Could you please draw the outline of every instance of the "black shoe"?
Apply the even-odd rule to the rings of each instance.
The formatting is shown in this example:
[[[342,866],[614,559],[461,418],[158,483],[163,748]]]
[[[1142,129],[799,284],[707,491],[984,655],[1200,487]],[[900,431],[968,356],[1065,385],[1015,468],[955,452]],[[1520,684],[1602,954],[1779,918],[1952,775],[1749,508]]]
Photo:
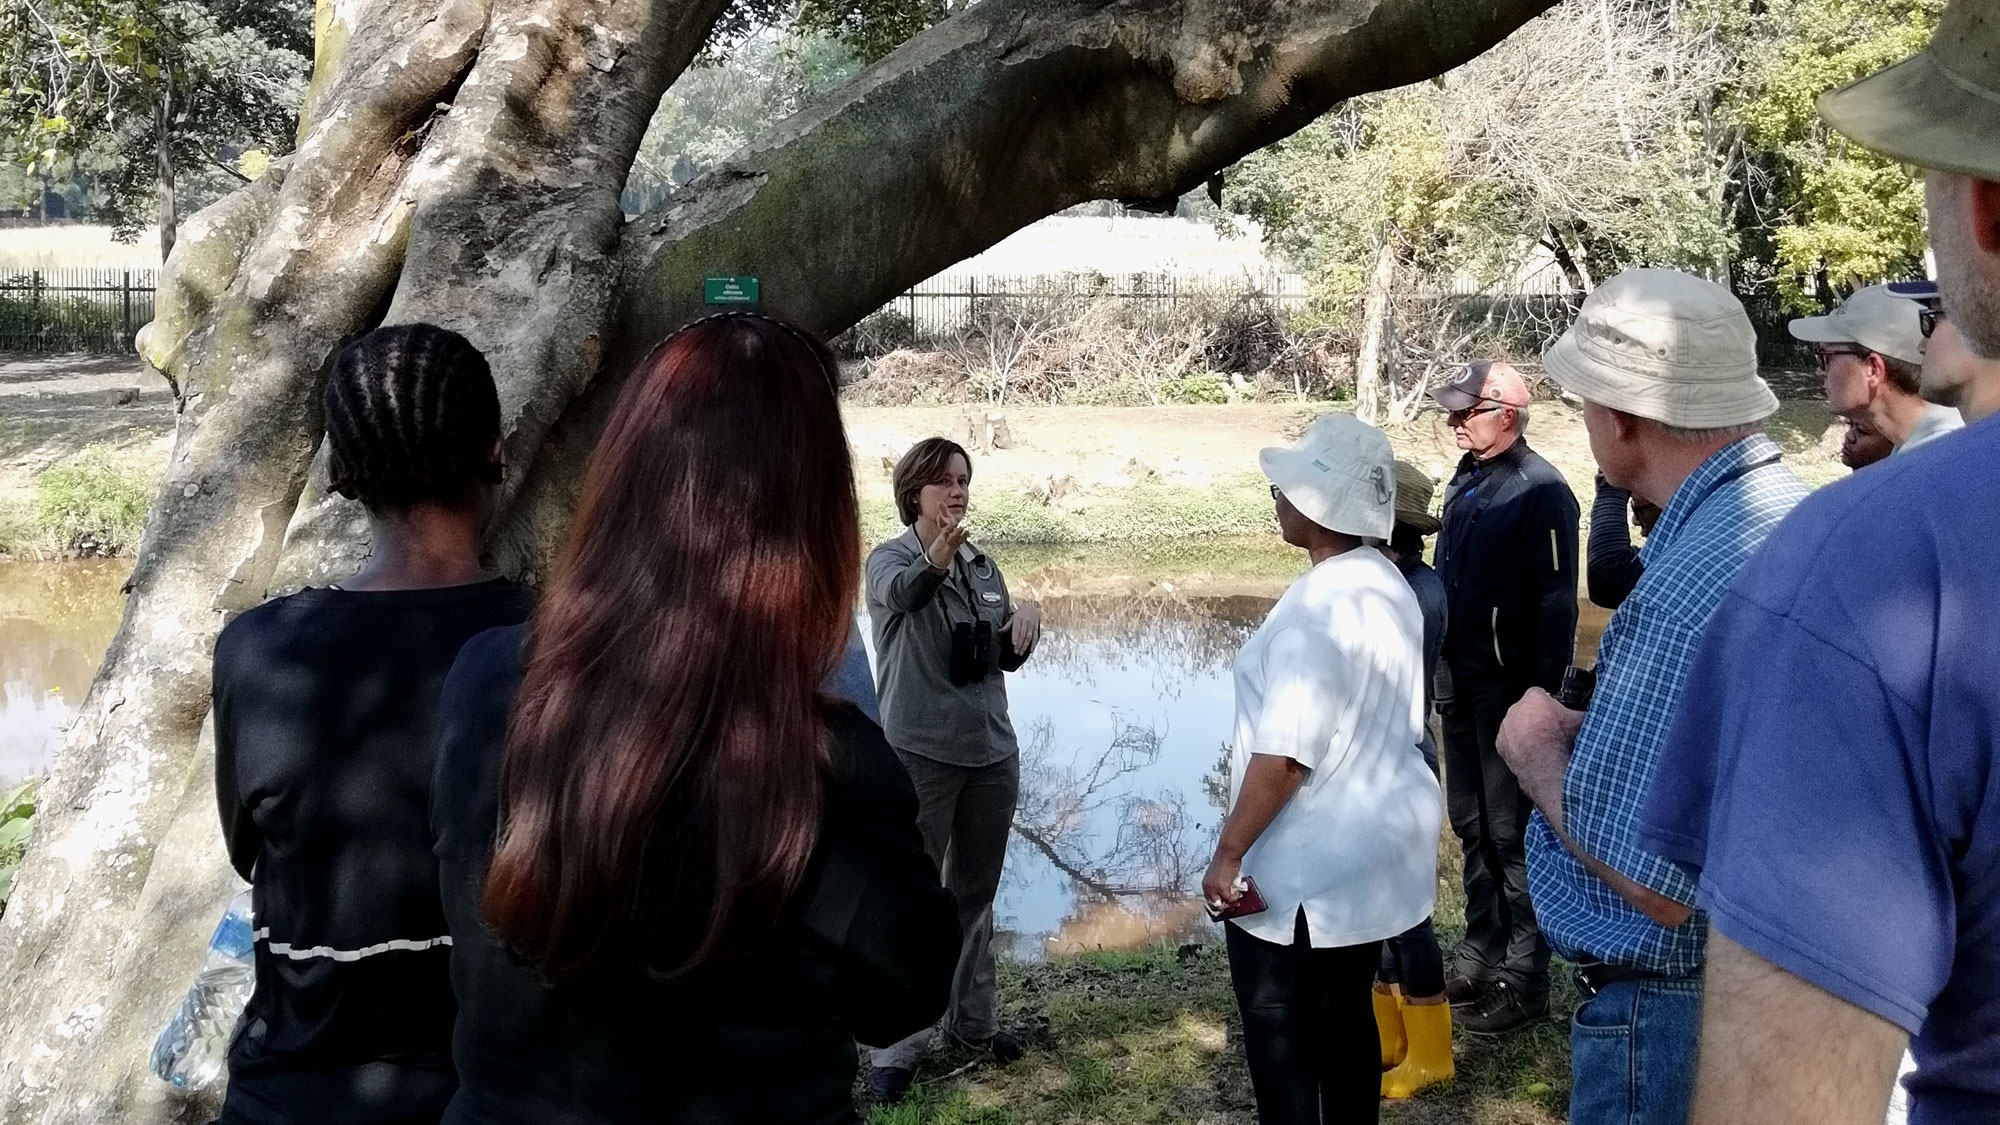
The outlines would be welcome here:
[[[979,1040],[970,1040],[954,1036],[958,1042],[971,1049],[990,1053],[997,1062],[1003,1065],[1011,1064],[1024,1056],[1025,1048],[1020,1039],[1008,1031],[1000,1031],[985,1039]]]
[[[868,1079],[868,1088],[871,1101],[877,1104],[894,1104],[903,1100],[910,1090],[913,1079],[913,1071],[907,1068],[895,1067],[871,1067]]]
[[[1546,994],[1534,999],[1526,997],[1508,981],[1497,981],[1489,986],[1483,999],[1454,1018],[1456,1025],[1469,1033],[1493,1036],[1504,1034],[1547,1016],[1548,1000]]]
[[[1443,994],[1451,1006],[1456,1008],[1476,1005],[1485,998],[1490,982],[1463,976],[1456,976],[1447,981]]]

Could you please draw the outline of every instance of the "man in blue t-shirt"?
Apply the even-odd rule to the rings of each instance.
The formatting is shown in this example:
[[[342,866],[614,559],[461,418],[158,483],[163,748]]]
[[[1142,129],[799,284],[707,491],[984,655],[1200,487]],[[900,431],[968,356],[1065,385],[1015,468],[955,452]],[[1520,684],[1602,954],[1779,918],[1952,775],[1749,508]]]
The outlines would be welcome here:
[[[1985,375],[1960,388],[1967,428],[1832,486],[1803,502],[1746,569],[1712,620],[1659,764],[1640,838],[1654,852],[1701,869],[1700,900],[1712,919],[1695,1124],[1877,1125],[1906,1039],[1919,1067],[1908,1083],[1915,1125],[2000,1122],[2000,627],[2000,542],[1984,518],[2000,504],[2000,377]],[[1885,153],[1926,168],[1929,223],[1949,318],[1973,352],[2000,359],[2000,17],[1987,0],[1954,0],[1922,55],[1821,99],[1821,112],[1836,128]]]

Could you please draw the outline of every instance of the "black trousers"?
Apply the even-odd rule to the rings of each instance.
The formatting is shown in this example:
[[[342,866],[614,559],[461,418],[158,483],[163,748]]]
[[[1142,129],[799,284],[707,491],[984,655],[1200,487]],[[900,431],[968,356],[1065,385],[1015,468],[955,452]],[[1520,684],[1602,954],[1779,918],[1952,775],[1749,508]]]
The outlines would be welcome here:
[[[1296,917],[1293,945],[1279,945],[1254,937],[1232,924],[1224,924],[1232,981],[1243,1023],[1245,1048],[1261,1125],[1373,1125],[1378,1119],[1381,1069],[1379,1041],[1371,997],[1381,942],[1324,949],[1311,948],[1302,911]]]
[[[1481,981],[1505,980],[1531,998],[1547,995],[1549,949],[1539,930],[1529,892],[1524,839],[1532,804],[1496,750],[1497,732],[1507,711],[1526,691],[1525,683],[1497,683],[1453,666],[1451,672],[1454,696],[1443,712],[1445,780],[1448,816],[1463,851],[1467,931],[1453,955],[1455,973]]]
[[[1436,997],[1444,992],[1446,983],[1442,958],[1432,919],[1427,919],[1401,934],[1384,942],[1378,972],[1378,982],[1400,985],[1405,995],[1420,998]]]

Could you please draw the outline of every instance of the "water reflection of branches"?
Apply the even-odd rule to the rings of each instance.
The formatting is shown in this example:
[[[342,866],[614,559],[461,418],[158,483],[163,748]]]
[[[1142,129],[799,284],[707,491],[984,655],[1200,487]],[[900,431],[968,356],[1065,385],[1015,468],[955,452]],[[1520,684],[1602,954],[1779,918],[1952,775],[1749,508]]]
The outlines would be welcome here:
[[[1023,751],[1021,793],[1014,820],[1015,834],[1070,881],[1080,894],[1101,900],[1178,893],[1189,884],[1200,860],[1188,846],[1189,815],[1180,793],[1166,789],[1150,795],[1128,791],[1127,779],[1158,761],[1164,736],[1156,728],[1115,721],[1112,743],[1084,767],[1073,752],[1066,762],[1056,760],[1053,723],[1044,717],[1035,722]],[[1107,841],[1097,828],[1107,817],[1114,826]]]
[[[1037,663],[1079,683],[1094,684],[1097,671],[1139,665],[1149,670],[1161,698],[1177,698],[1186,682],[1228,665],[1271,609],[1272,599],[1246,596],[1188,598],[1165,594],[1138,596],[1078,596],[1051,598],[1044,605],[1047,628],[1036,654]]]

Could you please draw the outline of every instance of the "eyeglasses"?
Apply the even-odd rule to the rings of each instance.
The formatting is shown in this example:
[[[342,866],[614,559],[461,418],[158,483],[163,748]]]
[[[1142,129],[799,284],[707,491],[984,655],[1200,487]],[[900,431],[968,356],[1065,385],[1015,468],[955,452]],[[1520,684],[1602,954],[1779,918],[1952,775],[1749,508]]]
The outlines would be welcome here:
[[[1506,407],[1498,405],[1477,408],[1470,408],[1450,411],[1447,415],[1448,424],[1457,425],[1473,416],[1498,411]]]
[[[1829,368],[1833,358],[1840,356],[1850,356],[1862,358],[1870,354],[1866,349],[1829,348],[1815,349],[1815,361],[1817,369],[1823,372]]]
[[[1282,491],[1279,486],[1272,484],[1270,487],[1270,492],[1274,501],[1282,499],[1283,495]]]
[[[1932,337],[1936,329],[1938,322],[1947,318],[1946,312],[1942,306],[1921,308],[1919,312],[1919,325],[1922,336],[1927,339]]]

